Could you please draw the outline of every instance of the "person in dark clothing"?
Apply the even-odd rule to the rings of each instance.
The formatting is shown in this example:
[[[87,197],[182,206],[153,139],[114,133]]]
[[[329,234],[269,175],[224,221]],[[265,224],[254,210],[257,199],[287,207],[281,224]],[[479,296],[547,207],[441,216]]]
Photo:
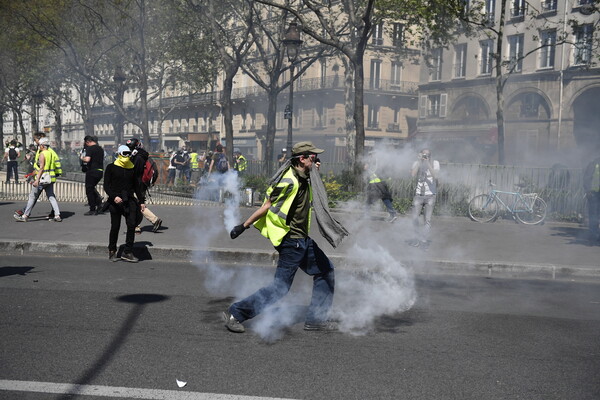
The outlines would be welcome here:
[[[127,225],[126,240],[123,252],[121,256],[121,260],[132,262],[136,262],[140,261],[133,255],[133,246],[136,226],[142,221],[142,213],[145,208],[145,194],[135,174],[134,165],[130,158],[132,153],[130,149],[124,145],[118,147],[118,155],[115,161],[107,166],[104,176],[104,189],[108,196],[108,200],[111,217],[111,227],[109,235],[109,243],[108,248],[110,261],[117,261],[117,241],[120,229],[121,221],[121,217],[124,216]]]
[[[593,242],[600,242],[600,229],[599,225],[600,221],[600,157],[598,157],[586,165],[588,166],[584,169],[583,182],[584,190],[586,194],[589,212],[588,217],[590,240]]]
[[[85,178],[85,186],[88,203],[90,210],[83,215],[99,215],[102,204],[102,197],[96,189],[97,184],[99,183],[103,176],[103,169],[104,151],[97,143],[97,137],[88,135],[84,138],[85,146],[85,152],[81,155],[81,159],[83,162],[86,175]]]
[[[14,176],[15,183],[19,184],[18,171],[18,160],[20,153],[16,140],[11,140],[9,147],[5,151],[3,160],[7,160],[7,168],[6,183],[10,183],[11,175]]]
[[[135,175],[139,182],[138,183],[144,192],[145,195],[149,188],[142,180],[146,163],[150,157],[149,153],[143,148],[143,144],[139,139],[134,137],[126,141],[126,145],[132,152],[132,160],[134,167]],[[153,213],[146,207],[142,212],[143,216],[153,225],[152,231],[156,233],[162,224],[162,220]],[[141,233],[141,228],[136,226],[136,233]],[[151,186],[154,182],[152,180]]]

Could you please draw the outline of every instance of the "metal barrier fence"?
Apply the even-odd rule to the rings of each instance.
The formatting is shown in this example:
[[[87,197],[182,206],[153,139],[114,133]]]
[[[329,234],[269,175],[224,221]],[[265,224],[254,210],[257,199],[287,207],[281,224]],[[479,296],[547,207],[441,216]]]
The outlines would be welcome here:
[[[463,208],[473,196],[489,191],[489,181],[495,183],[497,189],[510,191],[515,189],[517,183],[524,184],[523,193],[537,192],[548,204],[551,212],[569,218],[577,218],[586,213],[586,199],[582,184],[582,170],[567,168],[543,168],[445,163],[441,165],[440,181],[437,204],[440,208],[450,210]],[[168,187],[161,183],[151,190],[148,204],[167,205],[190,205],[216,203],[194,199],[194,189],[190,187]],[[66,173],[55,184],[55,191],[58,201],[69,202],[86,202],[83,173]],[[414,183],[408,172],[402,177],[387,177],[395,200],[412,199],[414,190]],[[26,201],[31,190],[28,184],[7,184],[2,180],[0,184],[0,200]],[[346,167],[342,164],[324,163],[320,173],[337,175]],[[249,162],[248,175],[262,175],[262,162]],[[248,192],[242,188],[241,197],[244,203],[254,203],[255,198],[248,201]],[[102,183],[96,186],[103,196]]]
[[[181,206],[204,205],[218,205],[221,203],[195,199],[192,194],[186,194],[173,191],[168,191],[157,188],[150,191],[150,195],[147,200],[147,204]],[[87,202],[84,183],[70,181],[58,180],[54,185],[54,191],[58,202]],[[0,182],[0,201],[27,201],[31,190],[31,185],[24,183],[19,184],[3,182]],[[102,182],[96,187],[103,198],[107,197],[102,187]],[[39,200],[46,200],[45,192],[43,192]]]

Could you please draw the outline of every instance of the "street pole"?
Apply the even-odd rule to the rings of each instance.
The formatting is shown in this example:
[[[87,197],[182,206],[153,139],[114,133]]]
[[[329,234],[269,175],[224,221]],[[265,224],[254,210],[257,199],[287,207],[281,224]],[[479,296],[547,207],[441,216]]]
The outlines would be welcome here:
[[[39,126],[40,126],[39,121],[39,110],[41,103],[43,100],[43,94],[38,87],[35,92],[32,96],[33,107],[32,120],[32,135],[40,131]]]
[[[284,118],[288,119],[287,151],[288,157],[291,156],[293,144],[292,132],[293,126],[293,87],[295,68],[295,63],[298,55],[299,49],[303,42],[300,38],[300,30],[295,22],[291,22],[287,30],[283,42],[287,50],[288,60],[290,63],[290,87],[289,102],[284,112]]]
[[[287,114],[288,120],[287,144],[287,155],[291,155],[293,144],[293,132],[292,134],[293,124],[293,81],[294,71],[295,67],[293,61],[290,67],[290,82],[289,101],[288,105],[289,109]]]

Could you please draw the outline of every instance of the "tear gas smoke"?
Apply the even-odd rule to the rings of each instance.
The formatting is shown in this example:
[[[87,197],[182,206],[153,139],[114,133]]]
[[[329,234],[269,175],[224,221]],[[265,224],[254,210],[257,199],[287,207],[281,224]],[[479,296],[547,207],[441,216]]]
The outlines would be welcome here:
[[[361,334],[372,330],[377,318],[384,315],[405,311],[413,305],[416,299],[413,275],[389,250],[397,247],[393,238],[384,239],[377,232],[377,226],[368,227],[359,219],[355,219],[350,227],[352,243],[345,259],[349,261],[336,265],[336,293],[331,317],[339,321],[341,331]],[[212,294],[234,296],[239,300],[273,281],[273,270],[241,268],[234,271],[220,266],[210,258],[209,248],[218,246],[213,239],[222,236],[223,227],[228,231],[241,222],[239,208],[240,184],[236,174],[232,173],[222,176],[221,186],[227,194],[221,222],[221,214],[198,207],[197,212],[201,219],[198,231],[194,232],[198,249],[204,249],[194,254],[194,263],[202,268],[206,276],[205,285]],[[298,273],[291,293],[265,310],[249,324],[254,332],[268,342],[281,338],[287,327],[303,322],[312,291],[311,278]],[[215,185],[207,185],[199,190],[198,198],[214,198]],[[356,202],[345,206],[356,209],[365,206]],[[313,237],[319,241],[318,230],[313,229]],[[265,250],[270,250],[270,242],[264,240]],[[259,234],[252,231],[246,234]]]

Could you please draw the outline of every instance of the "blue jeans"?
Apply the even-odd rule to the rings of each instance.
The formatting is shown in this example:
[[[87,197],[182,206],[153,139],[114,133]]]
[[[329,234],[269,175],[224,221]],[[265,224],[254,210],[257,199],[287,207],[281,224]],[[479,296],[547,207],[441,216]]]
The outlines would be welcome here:
[[[302,239],[293,239],[286,237],[276,249],[279,253],[279,258],[273,282],[269,285],[262,288],[250,296],[231,305],[229,311],[240,322],[250,319],[261,313],[267,307],[273,304],[286,295],[292,284],[296,273],[299,268],[309,275],[313,276],[313,289],[311,301],[306,318],[306,323],[318,323],[326,321],[333,301],[334,287],[334,266],[323,252],[310,237]]]
[[[422,241],[426,241],[429,240],[431,227],[431,219],[436,199],[436,195],[415,195],[413,199],[413,223],[418,239]],[[422,228],[420,228],[419,217],[424,208],[424,224]]]
[[[57,200],[53,189],[54,187],[54,182],[46,185],[39,185],[36,187],[32,185],[27,204],[24,210],[24,215],[29,217],[33,208],[37,202],[43,190],[46,194],[46,196],[52,207],[55,216],[60,216],[60,212]]]

